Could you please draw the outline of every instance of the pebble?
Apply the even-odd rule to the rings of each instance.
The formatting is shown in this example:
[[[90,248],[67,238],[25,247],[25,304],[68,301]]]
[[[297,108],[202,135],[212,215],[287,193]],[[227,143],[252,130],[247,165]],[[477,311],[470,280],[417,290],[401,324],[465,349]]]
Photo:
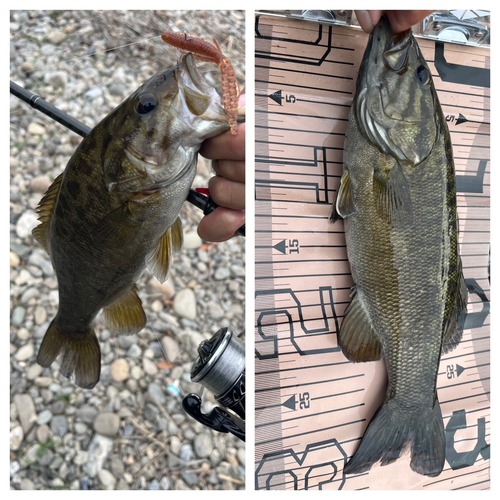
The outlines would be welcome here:
[[[158,373],[158,369],[156,365],[152,360],[145,358],[143,358],[143,366],[144,372],[148,375],[153,376],[157,374]]]
[[[198,235],[197,231],[193,230],[188,232],[184,235],[184,245],[183,245],[186,250],[199,248],[202,244],[203,243],[202,239]]]
[[[21,238],[26,238],[31,235],[32,230],[39,225],[38,217],[36,213],[31,210],[27,210],[20,216],[16,224],[16,234]]]
[[[41,306],[37,306],[35,310],[35,322],[38,326],[39,325],[43,324],[47,319],[47,313],[45,308]]]
[[[25,478],[21,481],[20,486],[20,490],[35,490],[35,487],[34,482],[27,478]]]
[[[179,344],[175,339],[169,336],[163,336],[161,339],[161,344],[166,354],[167,360],[170,362],[174,362],[181,351]]]
[[[93,423],[97,415],[98,411],[95,407],[94,407],[90,405],[86,404],[77,410],[76,415],[76,419],[84,422],[88,424],[89,424]]]
[[[37,420],[37,415],[35,407],[33,400],[29,394],[16,394],[14,397],[14,402],[16,406],[20,422],[23,429],[25,436],[29,432],[34,424]]]
[[[57,415],[52,418],[52,419],[50,423],[50,427],[52,432],[56,435],[58,435],[62,437],[68,432],[68,425],[67,421],[66,416],[62,415]]]
[[[32,191],[36,193],[43,194],[47,191],[48,188],[51,184],[51,180],[45,175],[41,175],[43,176],[38,176],[31,179],[29,186]]]
[[[47,35],[47,40],[51,43],[55,45],[59,45],[60,44],[66,39],[66,34],[63,32],[59,31],[55,31],[50,33]]]
[[[120,419],[118,415],[114,413],[108,413],[107,412],[98,414],[93,423],[93,427],[96,432],[103,436],[113,436],[117,435],[120,427]]]
[[[20,258],[16,253],[11,251],[10,254],[10,267],[15,267],[19,266],[20,262]]]
[[[95,477],[100,469],[102,470],[104,462],[107,458],[113,447],[113,440],[108,437],[102,436],[99,434],[94,434],[89,446],[87,460],[84,466],[84,471],[89,474],[90,477]]]
[[[211,436],[207,433],[201,433],[196,436],[194,440],[194,449],[195,453],[198,458],[205,458],[209,457],[214,447],[214,444]]]
[[[127,351],[127,356],[131,357],[132,358],[137,358],[141,356],[142,352],[141,348],[136,344],[132,344],[128,350]]]
[[[10,430],[10,449],[13,450],[17,450],[19,449],[24,438],[24,435],[23,428],[19,425]]]
[[[18,306],[14,308],[14,309],[11,316],[11,321],[13,326],[18,326],[22,324],[23,324],[25,317],[26,313],[26,309],[22,306]]]
[[[128,378],[130,370],[129,363],[124,359],[118,359],[112,363],[111,368],[111,375],[114,381],[119,382],[123,382]]]
[[[39,443],[45,444],[48,440],[51,432],[49,426],[45,424],[43,424],[38,427],[36,431],[36,437]]]
[[[37,421],[37,424],[40,425],[46,424],[51,421],[53,417],[53,413],[50,410],[46,409],[39,414]]]
[[[217,280],[221,280],[228,279],[230,276],[230,269],[222,266],[217,268],[214,274],[214,279]]]
[[[162,405],[166,403],[166,397],[161,388],[158,384],[154,383],[150,383],[148,387],[148,393],[150,396],[153,402],[157,402]]]
[[[114,490],[116,485],[116,480],[112,473],[105,469],[103,469],[98,472],[98,478],[101,484],[105,490]]]
[[[34,356],[34,349],[33,344],[29,343],[25,345],[20,347],[17,351],[15,355],[15,358],[19,361],[24,361],[29,359]]]
[[[181,318],[185,318],[190,320],[194,320],[197,316],[196,303],[196,298],[195,294],[193,290],[189,288],[185,288],[177,293],[174,298],[174,310]]]
[[[27,133],[31,135],[43,135],[45,132],[45,127],[35,122],[33,122],[28,125]]]

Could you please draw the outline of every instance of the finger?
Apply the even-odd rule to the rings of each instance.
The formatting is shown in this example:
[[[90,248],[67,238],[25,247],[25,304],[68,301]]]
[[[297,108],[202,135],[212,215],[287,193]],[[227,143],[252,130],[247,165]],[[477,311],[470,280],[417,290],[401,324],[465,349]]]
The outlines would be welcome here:
[[[241,183],[245,183],[245,161],[227,160],[212,160],[212,167],[216,174],[227,179],[232,181]]]
[[[411,27],[418,23],[433,12],[433,10],[394,10],[386,12],[389,19],[392,29],[394,33],[400,33],[405,31]]]
[[[369,34],[373,32],[375,26],[378,22],[382,14],[381,10],[357,10],[355,11],[358,22],[363,30],[364,31]]]
[[[214,201],[216,203],[220,206],[230,208],[234,210],[243,210],[245,207],[245,184],[231,181],[223,177],[215,176],[210,179],[209,184],[209,189],[210,195]]]
[[[206,241],[217,242],[225,241],[234,236],[236,232],[245,222],[245,212],[237,211],[222,207],[219,207],[202,219],[198,227],[198,233],[201,238]]]
[[[245,124],[240,124],[237,128],[236,135],[232,135],[230,131],[224,133],[204,141],[200,150],[200,154],[207,159],[245,160]]]

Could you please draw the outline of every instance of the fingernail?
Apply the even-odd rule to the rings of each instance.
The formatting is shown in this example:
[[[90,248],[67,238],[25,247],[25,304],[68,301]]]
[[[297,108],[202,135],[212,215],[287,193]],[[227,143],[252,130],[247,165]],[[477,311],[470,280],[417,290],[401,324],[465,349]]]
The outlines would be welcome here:
[[[370,15],[368,11],[366,10],[356,10],[355,13],[360,26],[362,27],[363,31],[364,31],[369,34],[373,32],[374,28],[374,24],[373,23]]]

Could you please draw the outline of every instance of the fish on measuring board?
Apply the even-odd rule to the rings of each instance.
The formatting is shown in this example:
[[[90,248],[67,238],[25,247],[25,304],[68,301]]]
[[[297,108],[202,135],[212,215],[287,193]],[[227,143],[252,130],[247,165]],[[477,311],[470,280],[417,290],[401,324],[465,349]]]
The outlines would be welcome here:
[[[49,367],[58,355],[62,353],[61,372],[67,377],[74,376],[75,383],[84,388],[93,388],[100,378],[100,348],[93,326],[94,319],[102,308],[105,323],[111,331],[123,334],[137,333],[146,325],[146,319],[135,283],[147,266],[160,282],[167,278],[173,255],[182,247],[183,233],[179,213],[186,199],[196,172],[197,154],[203,141],[229,130],[230,126],[217,93],[199,74],[191,54],[182,57],[179,64],[152,77],[100,122],[79,145],[64,171],[49,188],[38,206],[40,225],[33,230],[33,235],[49,254],[57,277],[59,290],[59,308],[44,337],[36,361],[43,367]]]
[[[343,353],[352,362],[374,361],[384,358],[388,375],[388,386],[384,402],[369,422],[358,448],[344,469],[347,474],[361,473],[370,469],[379,460],[384,466],[397,460],[406,448],[411,448],[411,468],[421,475],[436,476],[443,471],[445,456],[445,433],[436,388],[437,377],[441,354],[451,351],[460,341],[466,314],[467,294],[458,247],[458,227],[454,163],[450,136],[429,70],[411,30],[394,36],[388,21],[384,15],[371,35],[360,67],[355,96],[350,113],[344,153],[344,169],[337,198],[330,213],[330,220],[344,219],[347,252],[355,285],[339,334],[339,342]]]

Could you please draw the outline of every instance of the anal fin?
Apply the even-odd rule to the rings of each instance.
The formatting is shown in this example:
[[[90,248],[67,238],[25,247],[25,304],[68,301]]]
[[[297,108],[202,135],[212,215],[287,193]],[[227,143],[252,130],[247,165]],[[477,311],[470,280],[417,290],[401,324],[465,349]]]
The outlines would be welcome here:
[[[147,266],[151,273],[162,283],[167,279],[172,260],[172,256],[180,251],[182,247],[183,239],[182,223],[179,217],[178,217],[173,224],[169,227],[160,240],[157,246],[147,259]]]
[[[383,347],[371,324],[371,322],[363,308],[355,288],[351,294],[352,300],[345,312],[345,316],[340,328],[339,337],[339,341],[343,354],[352,362],[364,362],[380,360],[383,356]]]
[[[134,284],[131,289],[112,303],[103,309],[104,322],[111,331],[127,335],[135,334],[142,330],[146,324],[146,317],[142,306],[142,302],[137,293],[137,288]]]
[[[450,315],[449,319],[443,327],[443,353],[445,354],[452,351],[459,343],[462,337],[464,325],[467,313],[468,290],[462,272],[461,260],[460,262],[458,271],[460,277],[457,289],[455,295],[455,301],[453,305],[453,310]]]

